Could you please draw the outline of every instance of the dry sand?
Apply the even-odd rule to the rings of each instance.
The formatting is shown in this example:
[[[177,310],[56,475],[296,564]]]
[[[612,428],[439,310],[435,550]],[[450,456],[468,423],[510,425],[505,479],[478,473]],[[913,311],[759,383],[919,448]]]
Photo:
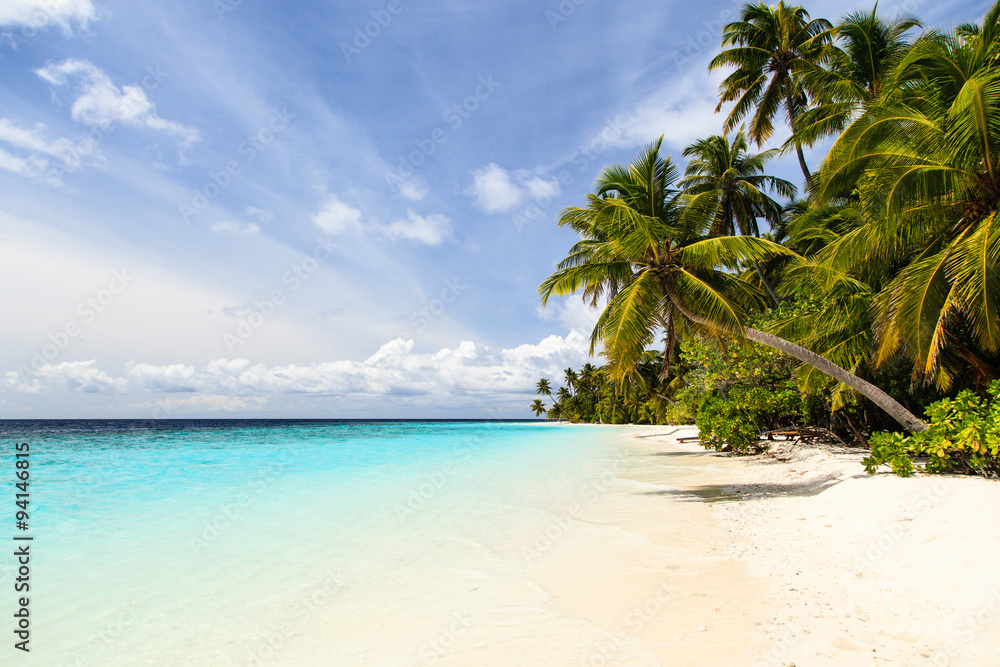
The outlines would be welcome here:
[[[741,564],[745,580],[717,602],[746,610],[765,638],[752,653],[709,664],[797,666],[828,665],[1000,665],[1000,483],[977,478],[922,476],[904,479],[889,475],[865,475],[861,461],[864,451],[783,444],[766,456],[737,459],[704,451],[696,443],[678,444],[675,437],[695,434],[694,428],[662,438],[663,427],[632,428],[631,437],[642,442],[650,460],[691,467],[694,460],[700,463],[700,472],[680,478],[662,466],[635,466],[634,479],[663,484],[670,503],[688,501],[727,527],[726,547],[715,551]],[[729,637],[725,622],[698,609],[690,622],[709,626],[708,636]],[[661,655],[663,664],[675,664],[671,645]],[[744,594],[758,586],[762,597],[753,601]]]

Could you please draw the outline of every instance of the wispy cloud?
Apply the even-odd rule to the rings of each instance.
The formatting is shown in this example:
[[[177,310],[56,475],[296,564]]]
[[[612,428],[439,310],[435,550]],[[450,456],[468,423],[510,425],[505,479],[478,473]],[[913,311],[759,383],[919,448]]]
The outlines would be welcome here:
[[[53,159],[70,170],[80,165],[83,159],[70,140],[62,138],[48,138],[47,129],[43,124],[37,124],[30,129],[21,127],[8,119],[0,118],[0,140],[16,151],[14,154],[0,147],[0,168],[15,173],[34,178],[48,178]]]
[[[0,4],[0,25],[26,26],[36,30],[51,24],[60,26],[68,32],[73,24],[84,27],[98,16],[96,10],[90,0],[3,0]]]
[[[260,232],[260,226],[254,223],[248,223],[229,220],[225,220],[214,224],[211,228],[211,232],[226,232],[242,234],[256,234]]]

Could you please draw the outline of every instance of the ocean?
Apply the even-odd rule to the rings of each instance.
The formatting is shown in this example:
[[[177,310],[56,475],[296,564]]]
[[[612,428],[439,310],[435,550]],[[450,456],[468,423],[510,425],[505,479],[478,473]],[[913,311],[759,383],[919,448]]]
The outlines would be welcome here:
[[[473,664],[457,657],[476,650],[476,633],[495,633],[498,623],[519,638],[545,626],[550,640],[587,644],[586,628],[561,619],[532,580],[531,569],[567,533],[578,511],[612,485],[618,447],[610,429],[516,422],[299,421],[176,421],[2,421],[3,509],[0,537],[12,545],[0,560],[0,607],[9,629],[22,594],[29,598],[30,655],[12,648],[17,637],[7,628],[0,663],[7,665],[258,665],[281,664],[378,665]],[[15,528],[15,443],[29,444],[27,530]],[[19,570],[14,548],[30,543],[29,593],[14,593]]]

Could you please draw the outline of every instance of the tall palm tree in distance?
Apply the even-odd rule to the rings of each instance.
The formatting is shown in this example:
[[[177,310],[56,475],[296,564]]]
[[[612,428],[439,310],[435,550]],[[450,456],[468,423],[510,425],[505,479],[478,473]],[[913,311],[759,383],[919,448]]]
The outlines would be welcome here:
[[[552,392],[550,382],[547,378],[541,378],[538,382],[536,386],[536,394],[551,397]]]

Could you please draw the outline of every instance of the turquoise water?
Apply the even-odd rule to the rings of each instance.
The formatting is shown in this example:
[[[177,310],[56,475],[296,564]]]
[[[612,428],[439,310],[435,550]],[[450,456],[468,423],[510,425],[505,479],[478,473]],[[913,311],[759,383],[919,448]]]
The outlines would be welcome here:
[[[13,443],[30,443],[31,618],[31,655],[27,660],[6,641],[0,651],[0,663],[50,665],[219,664],[278,664],[287,652],[325,632],[331,658],[315,664],[371,664],[354,655],[366,651],[344,626],[354,622],[367,630],[394,614],[449,614],[462,613],[448,597],[448,582],[472,574],[485,580],[516,575],[521,536],[547,524],[599,469],[609,452],[608,433],[584,427],[557,427],[534,423],[456,422],[3,422],[4,509],[1,537],[14,535]],[[0,564],[0,609],[9,620],[15,608],[13,550],[7,550]],[[406,635],[406,628],[386,628],[385,643]],[[394,664],[422,664],[402,649]]]

